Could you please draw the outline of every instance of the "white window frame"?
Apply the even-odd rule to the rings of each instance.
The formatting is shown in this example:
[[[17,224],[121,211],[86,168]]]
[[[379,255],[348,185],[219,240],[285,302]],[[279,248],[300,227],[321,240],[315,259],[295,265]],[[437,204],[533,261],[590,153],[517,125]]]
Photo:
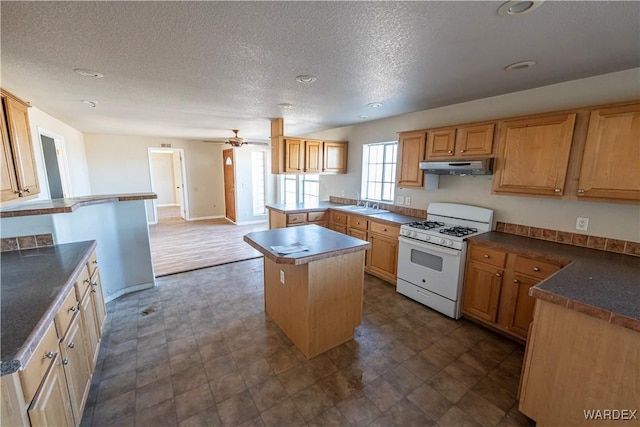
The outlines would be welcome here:
[[[395,195],[395,178],[397,163],[397,141],[389,141],[363,145],[361,193],[361,198],[365,200],[388,203],[393,203]],[[382,172],[380,177],[370,177],[369,174],[371,162],[371,147],[383,146],[383,154],[382,163],[373,163],[382,165]],[[391,160],[389,159],[386,147],[394,146]],[[370,185],[380,184],[380,193],[370,189]],[[390,193],[389,198],[384,198],[384,191],[385,187],[390,187]]]
[[[264,151],[251,151],[252,173],[253,215],[255,216],[266,215],[266,156]]]
[[[298,175],[288,175],[281,175],[279,183],[280,185],[280,202],[287,204],[304,203],[302,202],[314,203],[319,201],[319,175],[302,174]],[[295,181],[295,200],[287,200],[286,181]],[[317,194],[305,193],[305,182],[317,183]]]

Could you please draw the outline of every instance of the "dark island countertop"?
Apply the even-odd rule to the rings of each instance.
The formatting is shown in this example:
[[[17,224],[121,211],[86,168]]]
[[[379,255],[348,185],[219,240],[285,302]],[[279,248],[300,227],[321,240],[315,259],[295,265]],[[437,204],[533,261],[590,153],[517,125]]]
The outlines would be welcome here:
[[[11,205],[0,208],[0,218],[34,215],[43,215],[72,212],[81,207],[98,204],[138,200],[157,199],[156,193],[132,193],[128,194],[96,195],[47,200],[23,203],[15,205]]]
[[[64,300],[73,287],[75,279],[80,273],[96,246],[96,241],[85,241],[31,249],[3,252],[0,258],[0,322],[1,327],[0,344],[1,375],[13,373],[26,363],[49,326]]]
[[[559,271],[530,289],[530,295],[539,299],[563,306],[626,328],[640,332],[640,257],[563,244],[498,232],[489,232],[469,239],[469,241],[531,257],[564,265]]]
[[[319,260],[368,249],[372,247],[370,243],[317,225],[307,225],[303,226],[291,227],[249,233],[244,236],[244,241],[276,263],[300,265]],[[278,253],[271,249],[272,246],[287,246],[298,242],[310,249],[308,250],[285,255]]]

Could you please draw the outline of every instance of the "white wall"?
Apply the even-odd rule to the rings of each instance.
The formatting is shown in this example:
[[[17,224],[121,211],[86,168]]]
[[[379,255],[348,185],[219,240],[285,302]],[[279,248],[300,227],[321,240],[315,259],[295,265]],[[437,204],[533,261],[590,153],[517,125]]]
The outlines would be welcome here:
[[[160,205],[176,204],[173,162],[173,153],[171,152],[162,153],[156,152],[151,152],[150,154],[153,186],[153,190],[157,195],[156,203]]]
[[[188,217],[192,219],[224,215],[224,201],[221,145],[188,140],[135,136],[92,134],[85,134],[85,150],[90,171],[89,175],[93,194],[151,192],[151,185],[147,147],[161,147],[161,143],[169,143],[174,148],[184,148],[189,207]]]
[[[397,140],[397,132],[508,117],[640,98],[640,68],[473,101],[315,133],[308,137],[349,141],[348,175],[320,175],[320,198],[325,201],[332,195],[350,195],[360,190],[362,151],[362,144]],[[589,229],[585,234],[636,241],[640,241],[640,206],[608,203],[576,202],[538,198],[491,195],[491,177],[468,177],[442,176],[438,190],[430,191],[411,189],[397,189],[396,196],[411,196],[413,207],[423,209],[432,201],[468,203],[495,209],[496,220],[565,231],[575,232],[576,216],[590,217]]]

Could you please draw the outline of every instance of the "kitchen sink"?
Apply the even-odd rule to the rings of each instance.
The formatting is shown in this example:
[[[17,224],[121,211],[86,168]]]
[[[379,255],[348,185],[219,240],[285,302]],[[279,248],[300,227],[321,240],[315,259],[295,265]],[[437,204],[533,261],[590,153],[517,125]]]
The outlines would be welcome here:
[[[350,212],[366,215],[390,212],[387,210],[377,209],[375,208],[362,206],[352,205],[346,205],[344,206],[336,207],[332,206],[331,208],[333,209]]]

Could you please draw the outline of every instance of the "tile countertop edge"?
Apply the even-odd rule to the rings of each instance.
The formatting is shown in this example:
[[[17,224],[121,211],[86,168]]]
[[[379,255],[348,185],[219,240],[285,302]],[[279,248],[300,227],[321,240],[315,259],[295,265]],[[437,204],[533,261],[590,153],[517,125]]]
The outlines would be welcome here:
[[[487,240],[488,235],[509,235],[507,234],[493,231],[482,235],[471,237],[468,241],[499,249],[506,250],[516,254],[561,264],[562,268],[536,285],[530,288],[529,295],[535,298],[564,307],[624,328],[640,332],[640,319],[627,316],[606,308],[597,306],[559,293],[544,289],[545,284],[550,280],[564,280],[572,275],[576,275],[575,268],[579,268],[581,260],[576,258],[561,256],[557,254],[544,253],[544,249],[532,250],[514,244],[498,242]],[[543,245],[549,244],[562,248],[571,248],[576,251],[598,251],[595,249],[571,246],[553,242],[546,242],[522,236],[516,236],[511,239],[525,239]],[[631,257],[630,255],[616,254],[611,256]]]
[[[0,208],[0,218],[7,218],[34,215],[43,215],[72,212],[82,207],[99,204],[107,203],[142,200],[157,199],[156,193],[131,193],[129,194],[93,195],[62,199],[57,199],[37,201],[21,204],[5,206]]]
[[[82,268],[84,268],[94,250],[97,248],[97,242],[94,240],[87,249],[81,260],[68,278],[62,289],[61,289],[34,328],[30,335],[26,338],[25,343],[16,353],[15,359],[1,362],[0,371],[0,376],[8,375],[15,372],[25,365],[32,355],[47,329],[54,320],[55,315],[62,305],[69,292],[73,290],[76,278],[80,275]]]

